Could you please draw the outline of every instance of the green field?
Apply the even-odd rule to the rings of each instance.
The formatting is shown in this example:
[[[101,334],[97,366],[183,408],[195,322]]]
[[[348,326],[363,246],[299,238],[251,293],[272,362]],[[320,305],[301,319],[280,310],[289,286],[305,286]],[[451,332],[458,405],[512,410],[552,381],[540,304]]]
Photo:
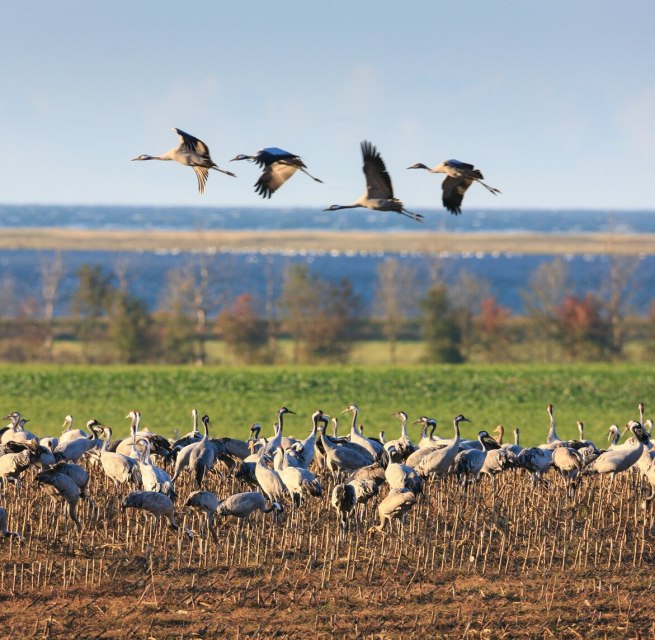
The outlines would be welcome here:
[[[576,437],[575,419],[585,421],[587,437],[602,443],[610,423],[624,424],[628,419],[637,417],[636,406],[640,400],[650,409],[655,388],[655,374],[648,364],[550,366],[546,365],[367,367],[236,367],[210,368],[143,366],[98,366],[0,365],[0,412],[19,411],[31,419],[28,427],[40,435],[57,435],[65,415],[71,413],[80,427],[92,416],[113,427],[115,434],[126,434],[129,422],[124,418],[130,409],[139,409],[143,415],[143,425],[170,437],[177,428],[182,434],[190,429],[192,407],[211,416],[215,435],[247,436],[250,423],[258,421],[264,426],[263,435],[271,434],[277,408],[284,404],[299,414],[287,418],[284,432],[298,436],[309,432],[311,412],[317,407],[334,416],[352,401],[360,405],[360,419],[370,436],[384,429],[388,438],[397,437],[399,423],[389,414],[402,408],[413,419],[425,413],[439,420],[438,434],[450,435],[452,416],[462,412],[475,422],[466,426],[464,436],[474,437],[478,430],[503,423],[508,431],[520,426],[523,444],[535,444],[544,440],[548,426],[546,403],[554,403],[560,438]],[[419,434],[415,427],[410,433],[414,438]]]

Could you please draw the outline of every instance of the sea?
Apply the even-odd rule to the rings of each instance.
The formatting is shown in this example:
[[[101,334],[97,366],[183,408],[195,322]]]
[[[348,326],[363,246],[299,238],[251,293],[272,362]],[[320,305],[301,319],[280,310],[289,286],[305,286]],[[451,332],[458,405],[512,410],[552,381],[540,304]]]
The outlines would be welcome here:
[[[135,295],[143,299],[152,311],[167,306],[168,273],[204,261],[212,273],[211,296],[215,303],[209,313],[217,313],[221,306],[243,292],[251,293],[256,300],[276,299],[281,290],[285,270],[292,264],[306,264],[311,271],[334,282],[348,277],[360,301],[363,315],[375,307],[378,264],[391,257],[413,268],[417,298],[425,293],[436,268],[447,285],[456,286],[463,271],[481,280],[499,303],[518,315],[524,311],[524,292],[529,289],[534,272],[541,264],[555,260],[553,255],[524,255],[494,251],[432,256],[399,250],[395,252],[275,251],[258,252],[240,251],[202,255],[177,251],[67,251],[62,254],[64,269],[55,311],[60,317],[70,314],[72,297],[77,284],[76,271],[83,265],[99,265],[120,275],[121,282]],[[417,225],[399,216],[369,212],[324,212],[311,209],[111,206],[0,205],[0,234],[3,227],[55,227],[77,229],[180,230],[218,229],[233,230],[320,230],[417,231]],[[655,211],[515,210],[467,210],[460,216],[452,216],[440,210],[424,211],[430,229],[461,233],[502,232],[534,232],[546,234],[585,232],[655,233]],[[21,302],[41,300],[41,270],[54,258],[50,251],[6,250],[0,254],[0,316],[18,313]],[[606,292],[610,265],[609,255],[563,255],[567,268],[570,292],[581,295],[591,292],[602,296]],[[655,255],[635,255],[632,276],[625,286],[630,312],[648,314],[655,297]]]

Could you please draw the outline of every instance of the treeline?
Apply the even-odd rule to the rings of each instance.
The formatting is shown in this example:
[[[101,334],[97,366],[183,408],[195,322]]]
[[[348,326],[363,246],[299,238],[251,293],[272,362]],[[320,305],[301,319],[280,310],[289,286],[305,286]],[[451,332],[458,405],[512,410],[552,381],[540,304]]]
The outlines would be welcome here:
[[[0,359],[7,361],[147,362],[204,364],[212,361],[207,346],[220,339],[236,361],[247,363],[305,362],[349,362],[354,345],[364,340],[384,340],[391,364],[404,362],[403,347],[411,341],[421,344],[423,362],[582,361],[649,358],[655,349],[655,304],[648,317],[638,317],[630,312],[631,281],[638,263],[628,258],[612,258],[608,279],[601,290],[577,294],[570,289],[568,267],[560,258],[540,265],[533,273],[528,287],[522,293],[524,313],[518,316],[498,303],[487,281],[462,270],[453,284],[445,284],[438,259],[434,261],[429,289],[417,290],[414,270],[396,258],[388,258],[378,266],[374,305],[365,309],[347,276],[336,282],[323,277],[305,265],[289,265],[284,272],[279,295],[272,281],[263,300],[248,294],[231,297],[215,283],[221,278],[204,255],[193,258],[183,267],[167,273],[166,296],[154,311],[130,292],[128,272],[87,264],[78,269],[69,318],[57,318],[54,312],[63,268],[60,254],[41,264],[41,300],[16,300],[0,289]],[[56,349],[61,342],[77,345],[77,349]],[[291,349],[281,350],[281,344],[290,342]]]

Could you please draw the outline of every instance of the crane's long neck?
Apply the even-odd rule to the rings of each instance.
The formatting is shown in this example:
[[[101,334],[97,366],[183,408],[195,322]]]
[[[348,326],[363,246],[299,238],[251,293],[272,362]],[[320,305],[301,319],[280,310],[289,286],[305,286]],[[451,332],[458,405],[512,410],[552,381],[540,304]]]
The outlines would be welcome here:
[[[362,435],[361,434],[357,426],[358,413],[358,409],[353,407],[352,411],[353,415],[352,419],[351,430],[354,433],[358,435]]]
[[[503,444],[504,432],[504,427],[503,425],[499,425],[498,430],[498,435],[497,440],[498,444],[502,445]]]
[[[518,428],[517,427],[514,431],[514,441],[515,445],[520,446],[520,441],[519,443],[520,437],[520,432]]]
[[[405,414],[401,414],[400,418],[401,420],[401,437],[404,438],[408,438],[407,429],[407,417]]]
[[[554,416],[554,411],[551,405],[548,410],[549,415],[550,419],[550,425],[547,440],[548,443],[551,443],[560,440],[556,433],[556,424]]]

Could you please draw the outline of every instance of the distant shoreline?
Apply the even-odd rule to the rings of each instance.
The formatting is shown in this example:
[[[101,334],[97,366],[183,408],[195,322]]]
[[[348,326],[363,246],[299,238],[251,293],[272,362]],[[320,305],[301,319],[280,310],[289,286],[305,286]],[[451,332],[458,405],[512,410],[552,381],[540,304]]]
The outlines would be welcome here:
[[[102,230],[58,228],[0,227],[0,249],[4,251],[21,250],[154,252],[159,251],[208,251],[277,253],[284,252],[369,252],[434,254],[448,252],[459,254],[475,252],[559,255],[603,254],[622,255],[655,255],[655,234],[587,233],[546,234],[523,232],[510,233],[486,232],[448,233],[425,230],[406,232],[331,231],[297,230],[252,231],[218,230]]]

